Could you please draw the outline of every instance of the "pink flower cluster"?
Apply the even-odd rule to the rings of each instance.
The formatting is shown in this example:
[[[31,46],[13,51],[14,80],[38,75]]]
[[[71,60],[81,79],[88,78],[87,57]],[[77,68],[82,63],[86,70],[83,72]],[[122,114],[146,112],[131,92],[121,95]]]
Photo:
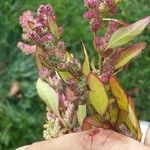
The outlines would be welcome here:
[[[42,49],[43,50],[41,58],[46,59],[55,67],[59,69],[64,70],[65,69],[70,71],[75,74],[79,74],[80,71],[81,73],[81,67],[79,62],[74,58],[71,58],[68,62],[67,57],[67,55],[65,51],[65,46],[63,41],[59,40],[58,39],[52,30],[54,25],[60,37],[63,31],[62,27],[58,27],[56,23],[56,19],[52,6],[48,5],[41,5],[38,10],[37,12],[38,16],[34,19],[32,12],[28,10],[29,11],[24,12],[22,16],[20,17],[19,21],[22,27],[24,32],[22,36],[25,43],[21,42],[20,42],[16,45],[26,54],[34,54],[36,51],[36,47],[38,47]],[[27,43],[31,43],[33,45],[31,45]],[[52,25],[50,23],[51,21]]]
[[[107,46],[109,40],[111,36],[114,32],[115,31],[116,31],[118,26],[117,23],[118,22],[113,21],[109,21],[106,33],[105,34],[103,37],[99,36],[96,36],[94,40],[96,46],[98,51],[102,53],[104,53]]]
[[[33,16],[32,12],[28,10],[29,11],[24,12],[22,16],[20,16],[19,21],[22,27],[24,32],[23,35],[23,40],[24,40],[33,44],[40,47],[44,47],[44,48],[49,45],[50,47],[50,45],[54,39],[54,38],[50,30],[49,31],[48,22],[48,18],[53,18],[51,19],[56,20],[56,16],[55,18],[52,7],[49,5],[41,5],[38,10],[38,15],[35,19]],[[21,48],[20,46],[19,48]]]
[[[84,2],[85,6],[87,6],[91,8],[94,8],[99,6],[99,4],[100,0],[85,0]]]
[[[103,83],[107,83],[110,77],[114,72],[113,67],[112,68],[113,63],[111,59],[107,58],[103,61],[102,66],[102,73],[100,77],[100,79]]]
[[[75,107],[73,103],[69,103],[71,104],[68,104],[67,110],[65,111],[65,115],[64,119],[68,126],[71,126],[72,125],[73,117],[75,111]]]
[[[49,16],[50,17],[55,21],[56,21],[56,16],[55,18],[54,12],[52,6],[48,5],[41,5],[38,9],[38,13],[37,22],[39,25],[43,27],[43,28],[48,26],[48,20],[47,22]]]
[[[94,46],[99,54],[104,58],[102,62],[102,71],[100,77],[101,81],[105,83],[108,82],[109,77],[113,74],[112,61],[109,59],[106,58],[112,53],[112,50],[110,49],[106,49],[107,47],[108,41],[109,41],[111,36],[117,29],[118,25],[117,21],[114,20],[108,21],[108,25],[105,33],[103,36],[99,36],[97,32],[97,31],[101,29],[103,25],[103,18],[106,17],[108,16],[106,15],[114,15],[117,9],[117,7],[114,0],[85,0],[84,2],[86,7],[88,7],[88,11],[84,13],[84,18],[90,22],[90,25],[91,31],[95,33],[94,40]],[[106,16],[103,15],[105,14]],[[106,24],[105,25],[106,27]]]
[[[102,21],[101,7],[107,8],[109,10],[108,13],[115,14],[115,13],[117,9],[115,8],[117,8],[115,3],[114,0],[85,0],[84,2],[86,7],[87,5],[89,8],[89,9],[86,13],[85,11],[84,17],[85,19],[90,21],[90,25],[91,29],[93,32],[97,32],[101,27]]]
[[[18,42],[17,47],[23,51],[24,53],[28,55],[29,54],[34,54],[36,50],[36,45],[29,45],[22,42]]]
[[[33,17],[33,13],[32,12],[28,10],[29,11],[25,11],[21,17],[20,15],[19,22],[20,23],[22,27],[24,32],[27,32],[29,29],[30,31],[29,22],[31,22],[35,23],[35,19]]]
[[[50,77],[52,73],[50,72],[52,71],[47,68],[43,68],[39,70],[39,77],[40,75],[41,79],[45,79],[49,77],[49,75]]]
[[[105,0],[105,2],[110,11],[110,14],[114,15],[117,11],[117,7],[114,0]]]
[[[114,58],[109,58],[110,54],[112,53],[112,49],[106,49],[108,42],[109,41],[112,34],[116,31],[118,26],[117,22],[113,21],[109,21],[107,29],[105,35],[103,37],[99,36],[96,36],[94,40],[97,50],[102,56],[104,59],[102,63],[102,73],[100,77],[101,81],[105,83],[107,83],[109,79],[109,77],[113,74],[114,70],[112,67],[114,63]]]
[[[60,38],[61,33],[62,35],[63,29],[57,26],[56,22],[56,18],[53,10],[50,5],[41,5],[37,11],[38,16],[34,18],[32,13],[29,11],[24,12],[22,16],[20,17],[19,21],[22,27],[24,32],[22,36],[25,43],[19,41],[17,45],[25,54],[33,54],[37,52],[36,50],[40,49],[40,55],[38,56],[40,61],[39,74],[40,78],[44,80],[53,88],[58,95],[59,99],[59,104],[60,108],[64,115],[61,119],[57,116],[52,112],[48,110],[47,117],[47,123],[45,124],[44,137],[47,139],[51,137],[55,137],[61,134],[63,127],[62,118],[67,125],[69,129],[72,129],[73,116],[75,111],[75,104],[80,100],[85,100],[85,94],[86,90],[83,91],[84,87],[83,88],[79,86],[80,82],[78,83],[75,82],[75,79],[68,79],[65,83],[61,78],[56,70],[67,71],[72,74],[75,78],[79,79],[82,74],[81,64],[79,63],[77,59],[70,55],[69,58],[66,51],[64,42]],[[84,82],[84,83],[86,87],[86,82]]]
[[[98,0],[86,0],[84,1],[85,5],[89,7],[89,11],[85,12],[84,17],[85,19],[90,20],[91,31],[92,30],[94,32],[98,31],[100,29],[101,25],[100,12],[98,8],[100,3],[100,1]]]

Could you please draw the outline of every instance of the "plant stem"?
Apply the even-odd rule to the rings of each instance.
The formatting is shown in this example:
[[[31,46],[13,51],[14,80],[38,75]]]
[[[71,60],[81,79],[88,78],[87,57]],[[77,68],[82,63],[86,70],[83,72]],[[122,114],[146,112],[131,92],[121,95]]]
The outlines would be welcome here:
[[[119,20],[112,18],[103,18],[103,21],[112,21],[116,22],[121,25],[125,26],[129,25],[128,24],[120,20]]]
[[[98,53],[99,59],[99,71],[101,75],[102,72],[102,58],[101,54]]]

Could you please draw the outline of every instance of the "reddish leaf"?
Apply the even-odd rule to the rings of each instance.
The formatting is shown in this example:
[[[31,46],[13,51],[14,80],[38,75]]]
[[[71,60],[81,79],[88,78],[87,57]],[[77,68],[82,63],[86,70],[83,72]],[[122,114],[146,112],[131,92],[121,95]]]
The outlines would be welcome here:
[[[92,128],[92,126],[99,127],[100,121],[97,114],[95,112],[92,116],[86,117],[83,121],[82,128],[83,132],[84,130],[88,130]]]
[[[145,28],[150,22],[150,16],[147,17],[136,22],[130,25],[122,27],[115,31],[112,36],[108,44],[107,49],[110,48],[116,48],[121,46],[131,41],[140,34],[142,33]]]
[[[115,98],[119,108],[127,111],[128,113],[128,99],[124,91],[120,85],[116,77],[112,76],[111,76],[109,80],[109,85],[113,95],[114,95]]]
[[[83,130],[88,130],[92,128],[93,127],[101,128],[115,130],[115,128],[107,121],[102,122],[100,116],[99,118],[98,114],[94,113],[93,115],[85,118],[82,125],[82,130],[85,131]]]
[[[141,54],[142,50],[146,47],[146,43],[145,42],[141,42],[143,43],[140,43],[130,46],[129,47],[124,49],[119,52],[119,53],[120,53],[119,55],[117,53],[118,53],[117,51],[116,53],[116,54],[115,53],[114,56],[116,63],[114,66],[115,69],[119,69],[123,67],[130,62],[130,60],[136,57],[140,54]],[[115,55],[117,55],[118,55],[118,56],[115,58]]]

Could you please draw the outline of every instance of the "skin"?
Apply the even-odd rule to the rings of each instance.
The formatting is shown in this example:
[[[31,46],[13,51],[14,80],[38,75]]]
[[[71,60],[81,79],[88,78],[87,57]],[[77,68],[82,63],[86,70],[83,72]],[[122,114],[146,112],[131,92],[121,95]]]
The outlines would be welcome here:
[[[119,149],[120,150],[150,150],[150,148],[133,139],[127,137],[111,130],[105,130],[101,128],[95,128],[90,130],[81,132],[68,134],[52,140],[43,141],[34,143],[31,145],[26,146],[16,149],[19,150],[60,150],[65,150],[69,149],[74,150],[117,150]],[[150,141],[147,138],[148,142]]]
[[[147,133],[145,141],[145,145],[146,145],[150,147],[150,128],[149,128]]]

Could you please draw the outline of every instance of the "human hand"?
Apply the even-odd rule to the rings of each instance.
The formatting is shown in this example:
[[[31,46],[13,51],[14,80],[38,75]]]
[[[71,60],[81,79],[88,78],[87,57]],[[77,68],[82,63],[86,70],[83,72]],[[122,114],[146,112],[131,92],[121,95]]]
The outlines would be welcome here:
[[[86,131],[69,134],[68,134],[52,140],[50,140],[39,142],[34,143],[31,145],[17,149],[18,150],[62,150],[69,150],[67,149],[74,150],[118,150],[150,150],[148,147],[133,139],[127,137],[116,132],[111,130],[107,130],[100,128],[96,128]]]

